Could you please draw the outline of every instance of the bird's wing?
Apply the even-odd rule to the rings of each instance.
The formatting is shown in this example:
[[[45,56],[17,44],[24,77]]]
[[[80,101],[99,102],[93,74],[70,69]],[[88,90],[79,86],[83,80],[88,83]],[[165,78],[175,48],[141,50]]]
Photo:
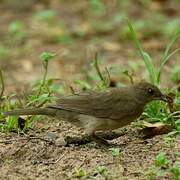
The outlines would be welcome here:
[[[101,118],[104,118],[119,119],[123,117],[128,114],[132,113],[134,105],[132,105],[131,97],[128,96],[125,91],[122,91],[118,89],[118,92],[111,92],[113,91],[117,91],[117,89],[113,89],[113,90],[105,92],[95,92],[86,94],[72,95],[67,97],[61,98],[57,101],[57,104],[47,106],[50,108],[61,109],[76,112],[82,114],[84,114]]]

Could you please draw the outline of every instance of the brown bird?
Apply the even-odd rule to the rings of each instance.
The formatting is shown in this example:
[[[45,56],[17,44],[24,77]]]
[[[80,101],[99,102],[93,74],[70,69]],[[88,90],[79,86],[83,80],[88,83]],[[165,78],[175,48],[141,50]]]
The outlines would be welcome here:
[[[120,128],[129,124],[140,116],[142,113],[146,104],[154,100],[161,100],[166,101],[166,98],[157,87],[149,83],[145,82],[143,82],[130,86],[122,88],[113,88],[103,92],[92,92],[84,94],[77,94],[58,99],[56,104],[49,105],[43,108],[26,109],[3,112],[5,116],[14,115],[45,115],[52,116],[59,119],[63,119],[77,126],[84,128],[86,133],[92,137],[97,142],[106,143],[108,142],[99,137],[94,133],[97,131],[111,130],[115,129]]]

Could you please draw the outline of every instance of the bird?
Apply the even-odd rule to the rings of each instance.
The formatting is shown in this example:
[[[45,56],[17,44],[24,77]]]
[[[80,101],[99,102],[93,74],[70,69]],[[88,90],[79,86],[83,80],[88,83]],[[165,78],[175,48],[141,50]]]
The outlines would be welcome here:
[[[35,115],[45,115],[54,117],[58,119],[61,119],[79,127],[82,127],[87,135],[91,136],[94,141],[101,144],[109,144],[106,140],[96,135],[96,131],[101,131],[112,130],[120,128],[125,126],[129,124],[133,121],[140,117],[144,110],[144,108],[150,101],[156,100],[167,101],[166,96],[162,93],[158,87],[150,83],[146,82],[140,82],[135,84],[119,88],[117,87],[108,89],[104,91],[92,91],[85,93],[81,93],[57,98],[56,103],[47,105],[41,108],[23,109],[15,110],[4,112],[5,117],[6,116]]]

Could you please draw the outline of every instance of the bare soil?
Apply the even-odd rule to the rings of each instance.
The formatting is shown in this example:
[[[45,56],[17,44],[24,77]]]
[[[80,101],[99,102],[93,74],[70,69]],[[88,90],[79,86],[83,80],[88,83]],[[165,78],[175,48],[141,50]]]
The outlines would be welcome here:
[[[148,179],[145,173],[152,164],[154,164],[155,156],[161,152],[165,152],[168,158],[172,163],[180,159],[178,153],[180,146],[180,138],[178,137],[173,139],[173,148],[172,144],[166,143],[164,139],[166,135],[157,136],[150,139],[143,140],[138,137],[136,128],[128,128],[128,133],[120,137],[108,142],[116,144],[121,151],[120,155],[114,158],[110,149],[105,147],[100,147],[93,142],[81,146],[71,145],[66,148],[64,138],[67,136],[82,136],[82,130],[73,127],[69,124],[56,120],[43,120],[37,121],[26,135],[14,133],[1,133],[0,150],[0,160],[1,175],[0,179],[78,179],[76,169],[83,168],[87,174],[87,179],[106,179],[96,172],[99,166],[104,166],[108,169],[109,175],[114,179]],[[168,179],[173,179],[172,175],[168,174],[162,177]],[[161,175],[160,177],[157,179],[161,179]]]

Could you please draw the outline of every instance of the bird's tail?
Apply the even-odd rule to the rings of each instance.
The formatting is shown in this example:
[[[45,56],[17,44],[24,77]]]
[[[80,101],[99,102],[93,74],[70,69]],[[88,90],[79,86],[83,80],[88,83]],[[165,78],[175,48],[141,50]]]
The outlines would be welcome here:
[[[55,110],[50,108],[34,108],[32,109],[25,109],[15,110],[3,112],[3,115],[8,116],[12,116],[27,115],[53,115],[51,116],[55,115]]]

